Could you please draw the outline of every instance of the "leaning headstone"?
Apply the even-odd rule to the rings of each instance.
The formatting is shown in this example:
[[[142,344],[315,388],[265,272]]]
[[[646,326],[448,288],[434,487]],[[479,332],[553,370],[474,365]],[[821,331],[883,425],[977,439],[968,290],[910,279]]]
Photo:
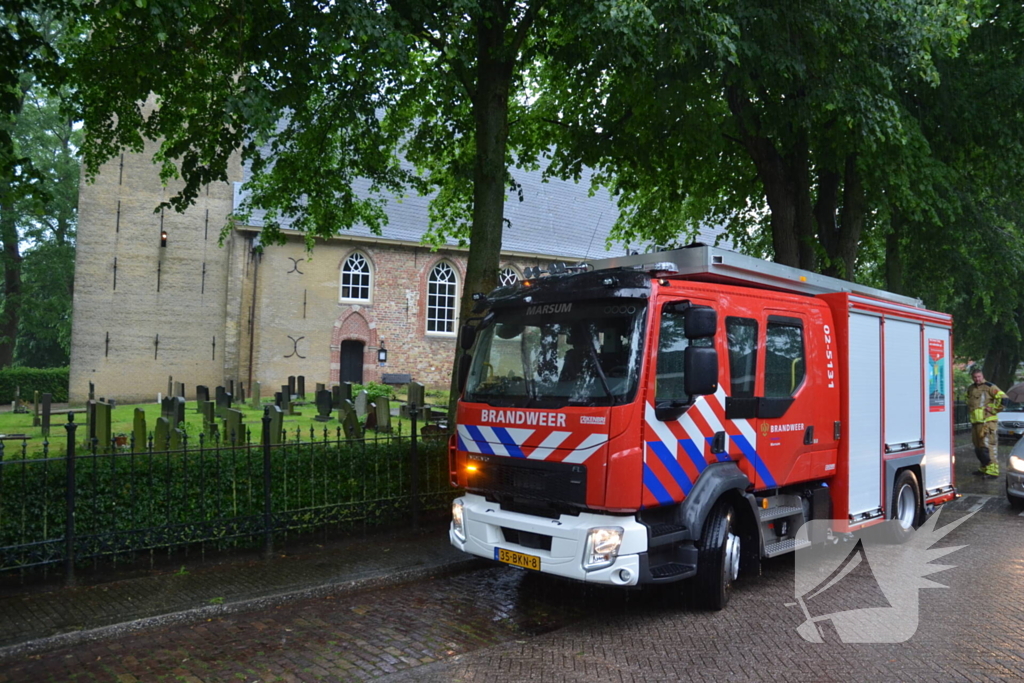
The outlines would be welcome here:
[[[314,418],[316,421],[323,422],[330,421],[331,417],[332,403],[332,397],[331,392],[321,389],[316,396],[316,405],[318,413]]]
[[[104,453],[109,451],[111,444],[112,435],[111,426],[111,406],[103,402],[96,402],[94,409],[95,425],[94,436],[97,441],[98,451]]]
[[[377,427],[377,422],[376,405],[374,402],[370,402],[368,406],[365,421],[365,430],[368,431],[372,430],[376,431]]]
[[[224,435],[225,439],[230,443],[237,444],[243,443],[244,439],[243,424],[242,419],[243,415],[241,411],[234,409],[228,409],[225,416]]]
[[[133,425],[133,436],[134,444],[133,451],[138,452],[146,450],[146,441],[147,437],[146,418],[145,411],[139,407],[134,410]]]
[[[196,390],[197,412],[202,412],[202,404],[210,400],[209,387],[204,385],[197,385]]]
[[[224,419],[225,415],[225,411],[231,408],[232,400],[232,394],[225,390],[224,386],[218,386],[216,389],[216,400],[218,416]]]
[[[361,391],[355,396],[354,404],[357,417],[361,417],[367,414],[368,402],[368,396],[366,391]]]
[[[301,400],[305,400],[305,377],[301,375],[297,377],[297,383],[296,392],[300,399]]]
[[[270,434],[270,442],[275,445],[280,444],[283,437],[283,412],[278,405],[268,405],[265,409],[266,414],[269,414],[270,418],[269,430]]]
[[[388,398],[381,396],[375,402],[376,408],[375,412],[376,422],[376,431],[387,433],[391,431],[391,424],[390,403]]]
[[[45,439],[49,437],[51,418],[51,414],[52,394],[48,393],[43,393],[41,399],[42,404],[41,409],[41,423],[42,435]]]
[[[362,429],[356,414],[355,408],[352,401],[346,400],[339,412],[339,420],[342,424],[345,435],[347,439],[358,439],[362,438]]]
[[[423,384],[419,382],[414,381],[409,383],[407,393],[408,403],[423,407],[425,400],[425,388]]]
[[[169,444],[170,424],[167,418],[159,417],[156,421],[154,432],[154,450],[163,451],[168,449]]]
[[[253,409],[259,409],[261,400],[261,382],[253,382],[251,386],[251,405]]]
[[[290,398],[295,395],[296,391],[296,376],[288,376],[288,389],[287,391]]]

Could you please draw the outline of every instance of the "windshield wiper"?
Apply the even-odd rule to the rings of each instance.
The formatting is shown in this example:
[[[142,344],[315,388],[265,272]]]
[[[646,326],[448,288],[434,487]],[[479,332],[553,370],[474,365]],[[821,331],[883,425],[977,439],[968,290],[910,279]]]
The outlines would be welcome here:
[[[615,405],[615,397],[610,389],[608,382],[600,362],[597,352],[593,343],[594,337],[592,336],[590,341],[587,345],[589,352],[602,386],[612,405]],[[591,332],[593,336],[593,328]]]

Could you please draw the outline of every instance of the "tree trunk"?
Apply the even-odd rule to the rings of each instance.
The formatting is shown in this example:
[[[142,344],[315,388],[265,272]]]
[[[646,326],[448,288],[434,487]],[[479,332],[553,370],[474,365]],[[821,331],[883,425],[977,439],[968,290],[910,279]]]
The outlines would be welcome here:
[[[890,232],[886,235],[885,258],[885,268],[886,284],[888,291],[898,294],[904,294],[903,269],[902,254],[900,245],[902,234],[902,216],[899,212],[894,210],[890,222]]]
[[[475,127],[476,161],[474,172],[474,202],[467,270],[460,306],[460,320],[465,321],[472,317],[472,293],[488,293],[497,286],[502,238],[505,183],[507,177],[508,107],[514,57],[504,55],[504,25],[498,19],[498,13],[477,19],[478,58],[476,72],[476,88],[473,99],[473,110]],[[458,395],[458,368],[464,352],[457,346],[453,368],[449,406],[449,424],[453,426]]]
[[[1020,342],[1015,339],[1011,339],[1005,334],[1000,334],[993,338],[993,342],[989,351],[986,355],[983,367],[984,374],[987,381],[991,382],[1004,391],[1013,385],[1017,367],[1020,361]]]
[[[860,238],[863,227],[866,202],[864,191],[856,163],[856,155],[852,154],[846,157],[842,178],[843,200],[841,210],[837,206],[839,174],[831,171],[819,172],[818,197],[815,214],[820,242],[828,258],[828,264],[821,270],[824,274],[849,280],[853,279]],[[837,210],[839,215],[836,221]]]
[[[0,191],[0,252],[4,273],[4,285],[3,300],[0,306],[0,368],[12,366],[21,304],[21,260],[18,235],[14,209],[13,193],[9,183],[4,182],[4,186]]]

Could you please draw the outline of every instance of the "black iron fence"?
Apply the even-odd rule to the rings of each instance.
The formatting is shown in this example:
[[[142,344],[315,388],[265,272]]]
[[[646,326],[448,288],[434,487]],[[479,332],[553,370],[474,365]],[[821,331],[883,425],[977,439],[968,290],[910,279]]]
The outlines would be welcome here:
[[[967,406],[966,402],[956,401],[954,404],[954,429],[958,432],[968,430],[971,428]]]
[[[344,439],[340,427],[287,432],[282,444],[270,445],[269,416],[263,419],[262,439],[255,441],[248,433],[237,443],[185,438],[179,450],[154,450],[152,438],[142,445],[119,441],[106,444],[76,442],[77,425],[69,415],[66,457],[51,457],[45,446],[41,457],[26,457],[23,443],[19,459],[4,459],[0,440],[0,577],[19,571],[64,569],[67,581],[73,582],[75,569],[102,559],[117,561],[137,559],[139,554],[197,547],[219,549],[261,546],[269,554],[275,541],[290,534],[378,525],[417,524],[420,513],[447,509],[455,493],[449,483],[446,438],[442,435],[417,437],[415,423],[411,434],[380,434],[360,439]]]

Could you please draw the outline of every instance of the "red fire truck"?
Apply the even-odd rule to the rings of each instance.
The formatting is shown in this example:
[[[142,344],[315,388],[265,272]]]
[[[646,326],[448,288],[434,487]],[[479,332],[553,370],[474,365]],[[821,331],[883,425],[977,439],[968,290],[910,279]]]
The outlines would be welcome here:
[[[950,316],[923,308],[921,301],[698,244],[678,250],[608,259],[581,266],[531,270],[522,282],[497,289],[479,301],[483,319],[462,329],[461,345],[468,351],[459,372],[462,391],[450,453],[452,484],[466,490],[454,503],[450,540],[460,550],[504,563],[588,582],[627,586],[693,579],[694,592],[713,610],[724,606],[741,569],[756,571],[761,560],[891,520],[894,535],[909,535],[935,506],[954,498]],[[832,520],[825,538],[799,539],[796,531],[807,520]]]

